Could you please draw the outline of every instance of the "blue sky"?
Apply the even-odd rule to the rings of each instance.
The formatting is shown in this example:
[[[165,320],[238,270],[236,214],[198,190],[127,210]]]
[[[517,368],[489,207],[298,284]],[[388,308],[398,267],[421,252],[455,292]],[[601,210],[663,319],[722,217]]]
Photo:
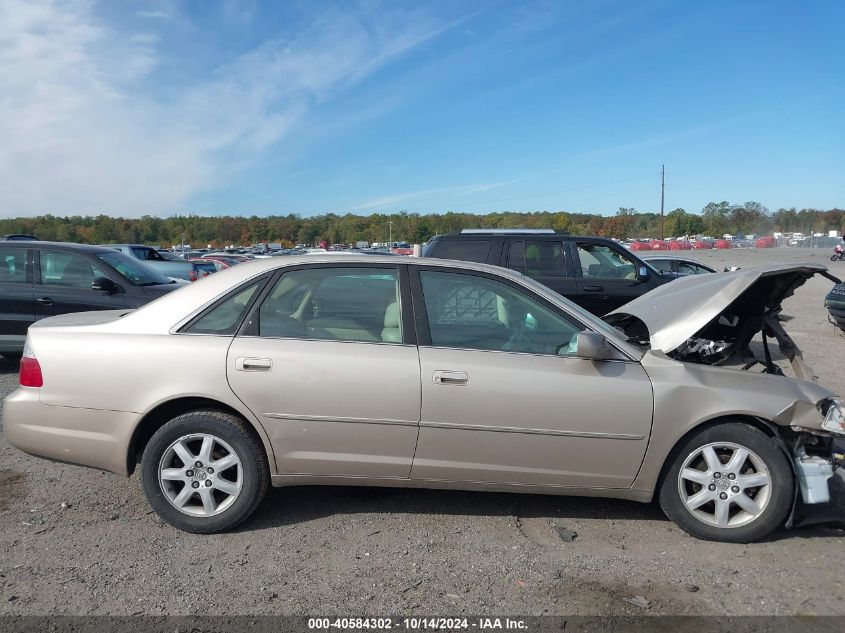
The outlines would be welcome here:
[[[412,212],[538,210],[613,213],[621,206],[657,210],[661,164],[666,163],[667,207],[699,211],[709,200],[759,201],[769,207],[845,207],[845,4],[836,0],[802,2],[540,1],[257,1],[151,0],[144,2],[0,0],[0,216],[105,212],[110,214],[237,213]]]

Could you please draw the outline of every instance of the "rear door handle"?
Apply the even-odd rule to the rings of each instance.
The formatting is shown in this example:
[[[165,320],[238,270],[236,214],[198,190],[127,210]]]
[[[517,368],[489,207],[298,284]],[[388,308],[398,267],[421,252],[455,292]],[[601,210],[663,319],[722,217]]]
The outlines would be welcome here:
[[[585,285],[584,287],[583,285],[583,290],[587,292],[599,292],[603,291],[603,286],[599,285]]]
[[[239,371],[270,371],[272,367],[272,360],[268,358],[237,357],[236,360],[236,369]]]
[[[41,304],[49,306],[53,304],[54,300],[50,297],[41,297],[36,299],[37,302]]]
[[[435,384],[446,385],[467,385],[469,381],[469,376],[467,372],[457,371],[449,371],[437,370],[433,372],[433,381]]]

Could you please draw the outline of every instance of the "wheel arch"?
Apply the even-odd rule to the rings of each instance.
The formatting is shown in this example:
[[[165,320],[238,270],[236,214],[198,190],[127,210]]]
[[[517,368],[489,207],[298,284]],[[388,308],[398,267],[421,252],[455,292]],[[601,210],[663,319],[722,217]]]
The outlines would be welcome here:
[[[785,445],[775,424],[763,418],[747,414],[726,414],[703,420],[686,431],[683,435],[678,438],[664,459],[652,492],[652,500],[658,495],[668,471],[685,442],[694,435],[712,427],[727,423],[743,423],[754,427],[773,438],[786,455],[790,464],[792,463],[788,450]]]
[[[241,418],[256,435],[262,444],[272,474],[275,474],[275,464],[273,452],[265,430],[247,414],[219,400],[203,396],[188,396],[171,399],[160,403],[145,413],[134,429],[128,447],[126,456],[127,474],[131,475],[139,463],[144,450],[154,433],[172,418],[188,412],[202,409],[224,412]]]

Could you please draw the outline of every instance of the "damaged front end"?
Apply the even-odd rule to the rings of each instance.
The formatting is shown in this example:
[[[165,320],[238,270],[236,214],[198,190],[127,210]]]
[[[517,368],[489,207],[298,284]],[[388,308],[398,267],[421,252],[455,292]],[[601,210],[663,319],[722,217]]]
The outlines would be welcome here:
[[[604,317],[605,321],[623,331],[630,339],[645,348],[662,352],[680,361],[719,366],[733,366],[747,371],[761,365],[763,373],[783,374],[772,353],[772,343],[776,344],[780,355],[789,362],[796,378],[812,381],[815,377],[804,361],[800,350],[781,325],[789,319],[781,314],[782,302],[816,273],[838,282],[822,265],[806,264],[775,266],[702,276],[689,276],[664,285],[638,298]]]
[[[790,319],[782,314],[782,302],[817,273],[839,283],[822,265],[808,264],[774,266],[678,279],[640,297],[603,318],[648,352],[643,362],[654,377],[671,379],[671,372],[662,373],[663,363],[684,362],[687,376],[703,389],[692,401],[688,392],[683,392],[688,406],[694,401],[705,417],[727,411],[753,416],[770,427],[776,440],[789,458],[797,482],[795,510],[787,525],[800,525],[817,521],[803,507],[827,504],[829,510],[840,515],[821,519],[843,521],[845,508],[831,504],[831,480],[837,468],[845,466],[845,408],[840,400],[815,382],[816,376],[804,361],[801,351],[782,325]],[[736,373],[715,368],[743,370],[741,379]],[[712,402],[714,392],[719,394],[719,402]],[[784,370],[790,368],[792,376],[786,376]]]

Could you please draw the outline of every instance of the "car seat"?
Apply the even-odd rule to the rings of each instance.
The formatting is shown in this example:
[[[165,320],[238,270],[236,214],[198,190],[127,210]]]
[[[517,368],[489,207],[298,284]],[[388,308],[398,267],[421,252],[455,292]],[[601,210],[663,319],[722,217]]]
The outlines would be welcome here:
[[[387,307],[384,317],[384,326],[381,333],[381,340],[385,342],[398,343],[402,343],[401,320],[400,304],[397,302],[392,302]]]

